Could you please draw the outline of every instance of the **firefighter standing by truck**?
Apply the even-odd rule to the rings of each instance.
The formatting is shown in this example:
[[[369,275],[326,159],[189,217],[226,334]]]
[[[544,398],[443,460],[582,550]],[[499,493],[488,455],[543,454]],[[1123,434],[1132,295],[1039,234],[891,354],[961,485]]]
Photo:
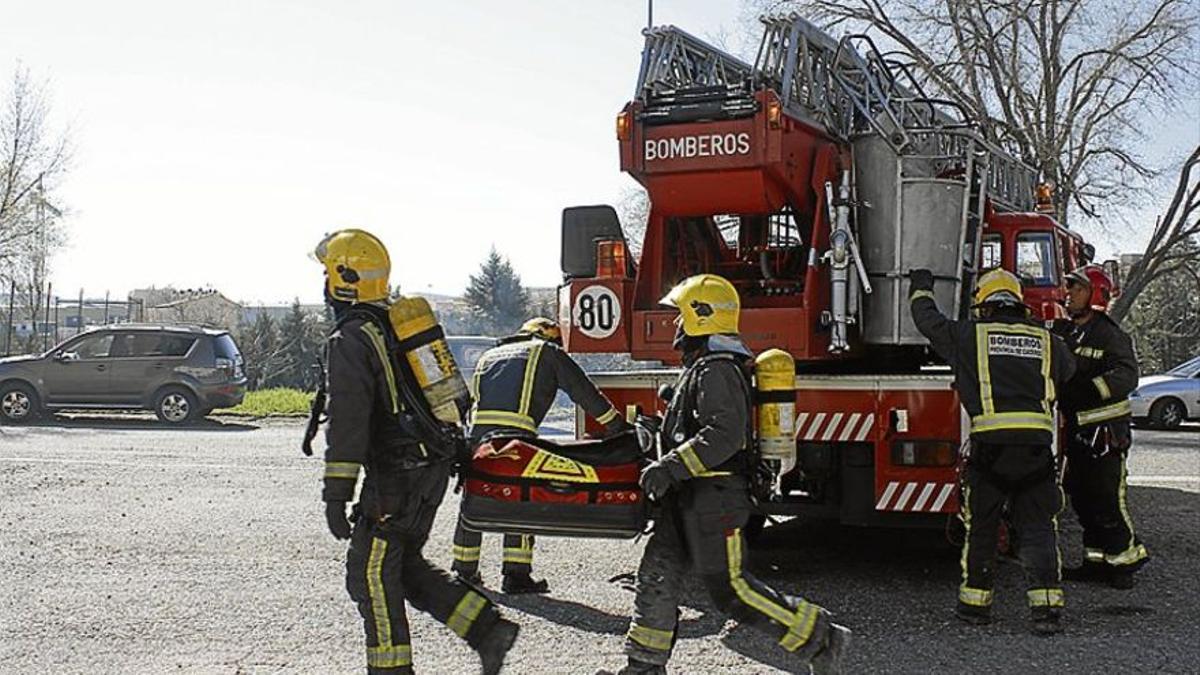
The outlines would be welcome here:
[[[509,438],[534,437],[560,388],[612,434],[631,428],[609,401],[594,385],[579,366],[561,347],[561,330],[555,322],[539,317],[526,321],[515,335],[505,338],[500,345],[485,352],[477,363],[472,384],[472,393],[476,402],[471,414],[470,444],[472,448],[488,442],[500,443]],[[548,582],[532,578],[533,535],[506,534],[503,541],[502,590],[506,593],[548,593]],[[466,528],[460,520],[454,535],[452,569],[467,583],[478,585],[482,580],[478,570],[481,550],[482,533]]]
[[[674,347],[683,353],[684,372],[680,375],[663,419],[659,441],[664,456],[644,469],[640,480],[646,495],[661,504],[637,574],[635,610],[626,639],[627,666],[619,672],[627,674],[664,673],[677,636],[678,609],[688,571],[695,570],[720,610],[771,635],[785,649],[821,673],[840,673],[841,659],[849,639],[849,631],[831,621],[829,613],[821,607],[767,586],[746,571],[743,531],[752,509],[748,480],[753,470],[749,365],[754,358],[738,336],[740,301],[735,287],[719,275],[705,274],[688,278],[672,289],[661,302],[680,311]]]
[[[1084,564],[1063,571],[1068,580],[1100,581],[1125,590],[1134,586],[1134,573],[1149,560],[1147,550],[1136,536],[1126,503],[1126,457],[1131,444],[1131,410],[1128,397],[1138,384],[1138,368],[1130,337],[1106,314],[1113,292],[1113,282],[1099,265],[1087,265],[1067,275],[1067,309],[1070,319],[1057,321],[1054,327],[1075,353],[1079,365],[1074,377],[1062,388],[1060,406],[1065,416],[1066,452],[1067,461],[1064,486],[1083,529]]]
[[[930,270],[919,269],[910,271],[910,299],[913,322],[935,350],[953,369],[960,399],[970,418],[970,448],[962,488],[962,518],[966,531],[962,557],[963,573],[955,613],[967,623],[990,624],[995,573],[998,530],[1006,502],[1019,536],[1019,551],[1028,582],[1027,597],[1031,609],[1032,629],[1037,635],[1061,632],[1059,618],[1064,603],[1056,519],[1063,506],[1052,449],[1054,419],[1052,411],[1056,388],[1068,380],[1076,366],[1063,340],[1029,320],[1020,283],[1012,273],[998,269],[984,273],[978,280],[973,296],[974,320],[952,321],[939,311],[933,294],[934,280]]]
[[[421,553],[444,493],[459,448],[419,409],[427,404],[404,359],[396,357],[402,348],[389,319],[388,293],[389,257],[380,240],[362,230],[341,230],[324,239],[313,254],[326,268],[325,296],[337,319],[328,341],[328,422],[323,495],[327,525],[334,538],[350,541],[347,563],[347,588],[364,621],[368,673],[412,673],[412,654],[405,602],[436,617],[479,652],[484,674],[497,674],[518,633],[518,625],[504,619],[488,599],[429,563]],[[346,516],[360,473],[365,474],[353,517]]]

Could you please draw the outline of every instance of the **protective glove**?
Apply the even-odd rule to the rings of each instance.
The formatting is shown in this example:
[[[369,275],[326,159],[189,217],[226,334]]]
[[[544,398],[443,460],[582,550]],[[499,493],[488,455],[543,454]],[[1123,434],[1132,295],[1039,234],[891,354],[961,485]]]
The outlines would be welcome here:
[[[326,502],[325,509],[325,514],[328,528],[335,539],[342,540],[348,540],[351,536],[352,528],[346,513],[346,502],[336,501]]]
[[[917,291],[921,290],[932,291],[934,284],[934,278],[932,272],[927,269],[912,269],[909,271],[910,291]]]
[[[606,425],[603,438],[610,438],[631,430],[633,430],[634,427],[622,418],[618,418]]]
[[[661,460],[651,463],[642,470],[639,480],[639,484],[648,497],[654,500],[659,500],[667,494],[677,483],[677,479],[673,476],[668,467]]]

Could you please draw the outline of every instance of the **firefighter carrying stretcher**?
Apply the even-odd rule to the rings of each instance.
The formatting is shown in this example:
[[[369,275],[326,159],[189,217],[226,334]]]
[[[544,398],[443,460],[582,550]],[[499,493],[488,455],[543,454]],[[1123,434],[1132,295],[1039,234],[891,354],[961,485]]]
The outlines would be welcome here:
[[[1064,603],[1061,579],[1057,518],[1064,501],[1057,481],[1052,447],[1054,418],[1052,412],[1056,389],[1068,380],[1075,370],[1075,361],[1063,341],[1029,319],[1020,282],[1013,274],[997,268],[979,277],[972,300],[976,318],[957,322],[942,315],[933,296],[934,278],[929,270],[915,269],[910,272],[910,304],[915,325],[954,372],[959,397],[970,418],[970,448],[962,487],[961,516],[966,532],[962,555],[962,577],[955,614],[971,624],[990,624],[996,568],[997,537],[1004,507],[1007,502],[1019,539],[1019,552],[1028,582],[1027,594],[1034,634],[1044,635],[1060,632],[1060,613]]]
[[[689,573],[699,576],[718,610],[771,636],[780,647],[818,674],[839,673],[851,631],[832,622],[828,610],[768,586],[746,570],[743,530],[753,509],[748,481],[753,469],[749,367],[754,358],[738,335],[740,300],[734,285],[718,275],[704,274],[688,278],[672,289],[661,303],[679,309],[674,347],[682,353],[684,370],[677,381],[660,429],[659,445],[665,454],[642,471],[641,484],[647,496],[661,505],[637,572],[635,609],[626,639],[627,664],[621,674],[663,674],[677,638],[678,609]]]
[[[535,437],[539,427],[560,389],[605,428],[607,434],[615,434],[632,428],[589,379],[580,367],[561,347],[561,331],[553,321],[541,317],[528,320],[517,333],[483,354],[476,367],[471,389],[475,404],[471,412],[470,447],[507,438]],[[532,578],[533,535],[505,533],[503,543],[502,590],[506,593],[544,593],[549,591],[547,581]],[[481,553],[482,533],[466,528],[460,519],[454,535],[452,569],[467,583],[479,585],[483,582],[478,569]]]

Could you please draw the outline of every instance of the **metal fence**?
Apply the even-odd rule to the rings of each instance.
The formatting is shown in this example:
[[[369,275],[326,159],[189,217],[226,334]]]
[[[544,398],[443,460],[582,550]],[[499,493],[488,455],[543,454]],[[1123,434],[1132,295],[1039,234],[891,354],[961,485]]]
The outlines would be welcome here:
[[[76,297],[63,297],[54,295],[52,285],[47,284],[43,293],[31,294],[18,292],[16,285],[11,284],[0,312],[0,345],[4,356],[33,353],[43,353],[61,341],[97,326],[145,321],[145,302],[136,299],[114,300],[107,291],[103,297],[88,297],[82,288]]]

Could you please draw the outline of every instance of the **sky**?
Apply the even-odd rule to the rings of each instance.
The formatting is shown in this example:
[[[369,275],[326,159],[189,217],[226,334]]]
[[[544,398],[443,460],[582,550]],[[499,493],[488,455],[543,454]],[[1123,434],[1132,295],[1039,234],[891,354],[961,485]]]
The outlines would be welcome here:
[[[321,270],[307,255],[326,232],[360,226],[380,236],[392,252],[393,280],[403,290],[460,294],[492,246],[510,259],[527,286],[558,284],[560,212],[565,206],[615,202],[632,180],[619,171],[613,119],[634,89],[646,16],[645,0],[459,0],[455,2],[400,2],[392,0],[209,0],[199,3],[124,0],[9,3],[0,26],[0,78],[20,66],[48,85],[56,120],[69,127],[75,156],[57,200],[68,207],[69,245],[53,260],[54,289],[63,296],[120,297],[141,286],[213,287],[234,300],[256,303],[319,302]],[[738,0],[657,0],[654,23],[673,23],[701,37],[738,33],[742,16]],[[1169,150],[1200,139],[1200,115],[1166,122],[1151,145]],[[1101,256],[1136,245],[1138,237],[1116,240],[1094,232]]]
[[[54,260],[53,283],[62,295],[121,296],[136,287],[212,288],[246,302],[320,301],[321,273],[308,254],[325,233],[344,227],[363,227],[378,235],[391,250],[394,281],[404,290],[459,294],[492,246],[509,258],[527,285],[552,286],[560,282],[559,226],[565,206],[613,202],[632,180],[620,173],[613,120],[634,89],[646,16],[645,0],[595,2],[539,0],[429,2],[281,0],[180,2],[111,0],[7,3],[0,29],[0,80],[20,65],[48,84],[56,119],[68,125],[76,152],[58,199],[70,207],[68,247]],[[657,0],[654,23],[674,23],[701,35],[738,20],[736,0]]]

